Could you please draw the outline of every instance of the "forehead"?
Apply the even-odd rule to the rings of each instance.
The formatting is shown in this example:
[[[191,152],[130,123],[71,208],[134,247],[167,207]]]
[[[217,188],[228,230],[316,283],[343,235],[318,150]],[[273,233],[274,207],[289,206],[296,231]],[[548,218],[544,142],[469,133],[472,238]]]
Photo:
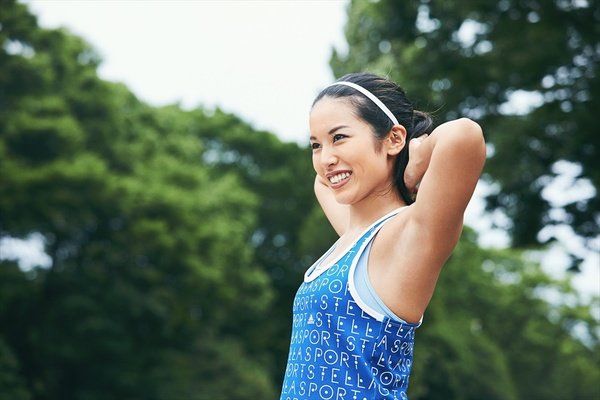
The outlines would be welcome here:
[[[326,136],[331,128],[339,125],[354,126],[360,122],[354,113],[354,108],[347,100],[324,97],[316,103],[309,113],[309,123],[311,138],[315,137]]]

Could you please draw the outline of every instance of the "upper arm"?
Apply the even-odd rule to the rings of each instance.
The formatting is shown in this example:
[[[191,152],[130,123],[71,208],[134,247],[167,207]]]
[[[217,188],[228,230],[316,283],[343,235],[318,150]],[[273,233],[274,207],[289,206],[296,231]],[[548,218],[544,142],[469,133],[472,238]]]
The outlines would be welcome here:
[[[326,185],[319,182],[317,176],[315,180],[314,188],[317,199],[327,218],[338,235],[342,236],[347,226],[349,215],[349,206],[347,205],[338,203],[334,196],[333,192]]]
[[[435,129],[444,129],[443,136],[439,136],[432,152],[429,165],[420,183],[416,200],[412,207],[412,217],[421,234],[431,243],[436,243],[438,251],[450,253],[458,240],[462,231],[464,213],[473,193],[484,166],[486,155],[485,143],[481,126],[465,117],[442,125]]]

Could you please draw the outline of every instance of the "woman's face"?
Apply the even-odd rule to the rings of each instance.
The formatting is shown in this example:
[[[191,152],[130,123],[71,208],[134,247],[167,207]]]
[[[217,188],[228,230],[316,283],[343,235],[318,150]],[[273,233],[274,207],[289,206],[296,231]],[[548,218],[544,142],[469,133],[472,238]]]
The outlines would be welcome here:
[[[354,107],[346,100],[337,98],[324,97],[315,104],[310,113],[309,122],[311,136],[310,141],[313,165],[316,173],[324,179],[340,204],[353,204],[378,191],[384,192],[389,190],[392,184],[393,157],[388,154],[385,141],[379,154],[375,152],[376,139],[370,125],[353,114]],[[344,175],[335,177],[330,174],[345,171],[351,174],[344,179]]]

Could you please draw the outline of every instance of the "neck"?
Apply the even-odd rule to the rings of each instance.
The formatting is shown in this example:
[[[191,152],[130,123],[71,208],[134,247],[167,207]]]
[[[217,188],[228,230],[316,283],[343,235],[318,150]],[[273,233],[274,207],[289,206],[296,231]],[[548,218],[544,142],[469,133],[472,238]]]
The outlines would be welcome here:
[[[347,227],[345,231],[349,233],[361,231],[383,216],[396,209],[407,205],[399,196],[393,188],[384,194],[374,193],[358,202],[350,205],[349,212],[349,218]]]

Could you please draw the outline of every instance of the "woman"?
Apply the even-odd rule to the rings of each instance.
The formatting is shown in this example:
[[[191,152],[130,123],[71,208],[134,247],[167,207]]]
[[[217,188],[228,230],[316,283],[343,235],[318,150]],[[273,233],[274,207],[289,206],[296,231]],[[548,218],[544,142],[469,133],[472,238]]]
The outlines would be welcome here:
[[[358,73],[344,76],[321,92],[312,105],[309,124],[313,166],[316,172],[315,194],[326,216],[340,237],[325,254],[308,269],[294,299],[291,344],[280,399],[405,399],[412,362],[415,331],[423,323],[423,314],[432,296],[439,273],[461,235],[464,213],[487,157],[482,129],[473,121],[463,118],[442,124],[432,131],[432,119],[425,113],[415,110],[402,89],[391,81],[370,73]]]

